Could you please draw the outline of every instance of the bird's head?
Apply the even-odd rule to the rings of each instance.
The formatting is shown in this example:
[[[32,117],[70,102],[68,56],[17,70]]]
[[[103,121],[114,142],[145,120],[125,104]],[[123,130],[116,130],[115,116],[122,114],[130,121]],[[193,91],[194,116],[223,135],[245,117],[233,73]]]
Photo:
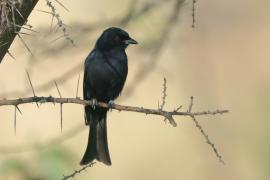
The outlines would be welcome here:
[[[125,50],[129,44],[138,44],[136,40],[132,39],[127,32],[119,28],[115,27],[110,27],[104,31],[97,41],[96,46],[101,49],[104,50],[108,50],[116,48],[117,49],[121,49]]]

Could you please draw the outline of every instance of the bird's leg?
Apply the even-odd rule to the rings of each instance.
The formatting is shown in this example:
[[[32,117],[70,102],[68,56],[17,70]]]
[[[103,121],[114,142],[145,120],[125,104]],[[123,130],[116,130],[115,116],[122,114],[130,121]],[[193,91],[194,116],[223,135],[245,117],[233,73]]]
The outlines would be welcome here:
[[[98,104],[98,103],[97,99],[93,98],[92,100],[91,98],[91,105],[94,110],[95,110],[95,109]]]
[[[111,100],[108,102],[108,106],[111,111],[112,109],[113,108],[115,104],[113,100]]]
[[[85,121],[85,125],[89,125],[89,122],[87,120],[86,114],[84,114]]]

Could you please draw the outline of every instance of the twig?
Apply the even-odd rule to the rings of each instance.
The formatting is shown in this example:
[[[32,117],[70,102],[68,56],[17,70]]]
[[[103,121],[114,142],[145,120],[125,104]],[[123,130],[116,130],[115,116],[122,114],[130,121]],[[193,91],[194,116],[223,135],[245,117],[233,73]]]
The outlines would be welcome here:
[[[222,164],[226,164],[225,163],[222,158],[222,157],[217,150],[214,144],[214,143],[211,142],[208,136],[205,131],[204,131],[202,127],[196,119],[194,115],[189,116],[191,117],[193,121],[196,125],[196,126],[200,131],[202,135],[203,135],[206,140],[206,143],[210,145],[214,152],[216,156]],[[193,102],[194,98],[192,95],[190,98],[190,102],[189,107],[187,111],[188,113],[192,112]]]
[[[195,28],[195,20],[196,22],[195,17],[195,5],[197,1],[196,0],[192,0],[192,28]]]
[[[50,0],[46,0],[46,2],[47,6],[51,9],[51,13],[53,17],[52,18],[52,22],[54,17],[55,19],[56,17],[57,23],[57,27],[62,29],[63,35],[58,38],[53,41],[55,41],[61,38],[62,37],[63,37],[68,41],[74,46],[75,46],[74,41],[74,40],[70,38],[69,34],[67,32],[66,26],[61,19],[59,14],[56,11],[56,9]],[[55,1],[67,10],[63,5],[63,4],[56,0]]]
[[[75,175],[79,174],[80,173],[88,168],[93,166],[95,163],[96,162],[93,162],[85,166],[78,170],[75,170],[72,174],[65,176],[63,176],[62,180],[67,180],[67,179],[75,177]]]
[[[161,110],[163,110],[164,107],[166,102],[167,92],[166,94],[167,86],[167,82],[166,78],[164,78],[163,83],[163,89],[162,93],[163,95],[162,99],[162,103],[159,108]]]
[[[200,131],[201,133],[204,137],[206,141],[206,143],[210,145],[214,152],[216,156],[219,160],[221,163],[225,165],[225,163],[214,144],[214,143],[211,142],[208,135],[206,133],[203,129],[202,127],[196,119],[195,116],[191,116],[192,119],[196,126]]]

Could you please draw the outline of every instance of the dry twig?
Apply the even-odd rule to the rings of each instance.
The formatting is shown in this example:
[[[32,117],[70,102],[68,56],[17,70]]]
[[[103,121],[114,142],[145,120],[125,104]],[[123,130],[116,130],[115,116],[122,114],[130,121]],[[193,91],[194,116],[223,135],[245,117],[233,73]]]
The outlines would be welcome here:
[[[75,176],[88,168],[93,166],[95,163],[96,162],[93,162],[89,164],[85,166],[84,166],[80,169],[79,170],[75,170],[74,172],[69,175],[65,176],[63,176],[62,180],[67,180],[67,179],[75,177]]]
[[[192,28],[195,28],[195,20],[196,22],[195,15],[195,5],[197,1],[196,0],[192,0]]]
[[[75,46],[74,41],[69,35],[67,31],[67,28],[66,23],[65,25],[60,17],[60,16],[59,12],[58,14],[55,7],[52,2],[53,1],[47,0],[46,1],[47,6],[51,9],[51,12],[48,13],[51,14],[52,16],[52,20],[51,25],[52,27],[54,17],[57,21],[57,28],[60,28],[62,31],[63,33],[64,34],[54,40],[51,42],[57,41],[59,39],[63,38],[63,37],[68,41],[74,46]],[[68,11],[68,9],[61,3],[57,0],[54,0],[59,4],[65,9]],[[47,12],[45,12],[47,13],[49,12]]]
[[[206,143],[210,145],[216,156],[222,164],[226,164],[225,163],[222,158],[222,157],[219,153],[217,149],[214,144],[214,143],[211,142],[208,135],[206,133],[203,129],[202,127],[196,119],[194,115],[189,116],[191,117],[196,126],[204,137],[206,141]],[[189,112],[192,112],[193,102],[194,99],[192,95],[190,98],[189,110],[188,108],[187,112],[191,113]]]
[[[162,99],[162,103],[159,107],[160,110],[163,110],[164,107],[166,102],[167,92],[166,94],[167,86],[167,82],[166,78],[164,78],[163,85],[163,89],[162,93],[163,95]]]

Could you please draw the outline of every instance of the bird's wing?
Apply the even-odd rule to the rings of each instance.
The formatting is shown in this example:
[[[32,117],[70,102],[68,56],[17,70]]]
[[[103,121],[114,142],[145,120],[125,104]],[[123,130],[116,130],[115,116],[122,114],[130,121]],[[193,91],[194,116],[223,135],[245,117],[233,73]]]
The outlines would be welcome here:
[[[83,87],[83,98],[87,100],[91,99],[91,97],[89,93],[90,93],[89,90],[89,81],[88,83],[87,78],[89,74],[88,70],[89,68],[89,64],[90,66],[91,61],[93,61],[95,57],[95,50],[93,50],[87,57],[84,64],[84,72]]]

